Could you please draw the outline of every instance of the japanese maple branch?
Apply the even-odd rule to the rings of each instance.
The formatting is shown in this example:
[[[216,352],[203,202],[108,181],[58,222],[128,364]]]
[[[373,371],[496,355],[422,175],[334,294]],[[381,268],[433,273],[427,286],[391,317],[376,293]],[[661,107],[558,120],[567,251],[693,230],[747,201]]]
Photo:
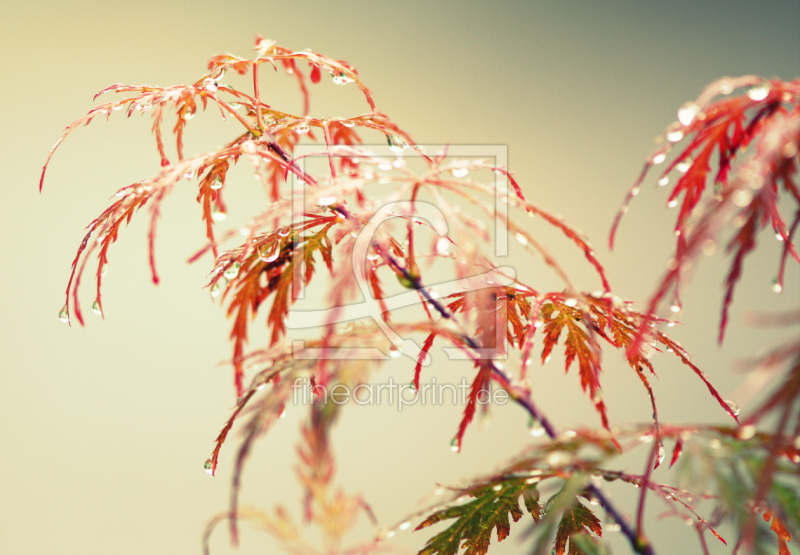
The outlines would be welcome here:
[[[643,537],[638,534],[616,508],[602,490],[591,483],[588,489],[604,508],[607,513],[620,527],[620,531],[625,535],[634,551],[642,555],[656,555],[652,545]],[[524,396],[511,384],[510,380],[503,371],[498,368],[493,361],[489,361],[492,373],[501,385],[512,397],[516,402],[526,410],[531,417],[537,419],[541,424],[547,436],[552,440],[557,440],[558,433],[553,425],[535,405],[529,396]],[[409,269],[401,265],[391,255],[387,255],[389,261],[413,286],[441,315],[445,319],[451,320],[455,317],[449,310],[430,294],[429,290],[424,287],[420,277],[412,274]],[[470,336],[463,334],[459,338],[472,349],[477,349],[481,346]]]

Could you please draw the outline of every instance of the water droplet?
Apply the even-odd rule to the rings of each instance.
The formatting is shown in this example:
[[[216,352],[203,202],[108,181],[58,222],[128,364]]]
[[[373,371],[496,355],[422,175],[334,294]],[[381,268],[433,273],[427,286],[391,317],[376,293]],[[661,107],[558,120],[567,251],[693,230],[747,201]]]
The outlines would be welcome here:
[[[688,171],[692,164],[692,160],[691,159],[687,159],[677,164],[675,167],[678,172],[685,173]]]
[[[226,279],[233,279],[238,275],[240,267],[240,263],[235,262],[229,266],[224,270],[223,275]]]
[[[210,458],[204,463],[204,469],[206,473],[212,476],[214,476],[214,472],[215,472],[213,460],[214,459]]]
[[[683,104],[678,111],[678,119],[683,126],[687,126],[691,124],[700,111],[700,106],[694,102],[690,101]]]
[[[307,122],[303,121],[299,123],[293,128],[294,132],[300,135],[305,135],[309,133],[310,132],[310,128]]]
[[[669,201],[668,201],[667,205],[669,208],[673,208],[677,206],[679,201],[677,200],[679,199],[673,199]]]
[[[642,443],[650,443],[654,440],[654,436],[649,433],[645,433],[640,435],[638,439]]]
[[[548,464],[552,467],[558,467],[563,466],[572,462],[574,458],[573,454],[563,451],[557,451],[553,451],[547,455],[547,460]]]
[[[261,260],[268,263],[275,261],[278,257],[280,253],[280,242],[276,241],[274,242],[259,246],[258,255]]]
[[[631,189],[630,194],[632,196],[637,196],[640,192],[640,188],[638,187],[633,187],[635,188]]]
[[[212,209],[212,218],[213,220],[218,222],[222,221],[226,219],[227,215],[224,211],[220,210],[216,205]]]
[[[547,355],[543,362],[543,364],[544,364],[548,363],[551,359],[552,355]]]
[[[206,78],[203,83],[203,86],[205,90],[211,93],[215,93],[218,89],[218,84],[216,80],[211,78]]]
[[[706,239],[708,240],[704,241],[701,247],[702,252],[707,256],[713,256],[716,252],[717,248],[715,240],[711,239]]]
[[[677,313],[681,312],[682,308],[680,304],[676,303],[675,303],[670,306],[670,311],[673,313]]]
[[[192,110],[187,110],[183,113],[182,118],[187,121],[192,119],[195,115],[195,112]]]
[[[465,167],[458,167],[451,169],[451,173],[454,177],[458,178],[462,178],[468,175],[469,171],[469,169]]]
[[[670,126],[667,130],[666,135],[667,140],[672,143],[676,143],[682,140],[684,136],[684,132],[681,125],[676,122]]]
[[[93,303],[91,308],[94,313],[98,315],[102,315],[102,311],[100,303],[97,299]]]
[[[768,83],[764,83],[759,85],[752,87],[748,90],[747,95],[751,100],[756,101],[761,101],[767,98],[770,91],[770,87]]]
[[[776,279],[773,283],[771,290],[776,293],[781,293],[783,288],[781,283]]]
[[[454,437],[451,441],[450,443],[450,447],[451,451],[455,452],[459,452],[460,450],[460,446],[457,438]]]
[[[663,463],[665,456],[665,449],[663,445],[663,443],[659,443],[658,449],[657,450],[655,467],[659,466]]]
[[[669,182],[669,177],[667,176],[662,176],[657,182],[658,186],[666,186]]]
[[[442,237],[437,240],[435,248],[437,254],[442,256],[447,254],[449,250],[451,243],[449,239],[445,237]]]
[[[666,159],[666,152],[662,151],[657,153],[652,157],[651,162],[653,165],[657,165],[663,163]]]
[[[257,150],[256,144],[252,141],[246,141],[241,144],[241,148],[243,153],[250,155],[256,154]]]
[[[408,144],[406,140],[399,136],[390,134],[386,136],[389,147],[393,152],[400,153],[404,151],[408,146]]]
[[[64,323],[69,323],[70,319],[69,315],[69,311],[67,305],[66,305],[59,311],[58,316],[59,320]]]
[[[401,356],[402,352],[397,348],[393,346],[392,346],[389,351],[389,356],[392,358],[397,358]]]
[[[341,120],[340,123],[344,126],[350,128],[354,127],[356,123],[348,120]]]
[[[211,189],[216,190],[220,189],[223,187],[223,183],[220,177],[216,176],[213,180],[210,186]]]
[[[380,161],[378,165],[378,169],[382,171],[388,171],[392,169],[393,167],[391,163],[392,162],[384,161]]]
[[[220,286],[218,282],[217,282],[212,285],[212,286],[210,290],[210,293],[212,297],[217,297],[220,293]]]
[[[727,405],[731,412],[734,416],[738,416],[740,411],[739,407],[738,406],[735,402],[729,400],[725,400],[725,404]]]
[[[193,177],[194,177],[194,171],[190,171],[192,170],[185,172],[183,175],[185,178],[190,179]]]
[[[333,83],[339,85],[343,85],[349,83],[354,82],[354,80],[344,73],[333,74],[332,79]]]
[[[410,521],[406,521],[400,524],[399,524],[397,528],[402,531],[406,530],[411,526],[411,522]]]
[[[320,197],[317,202],[319,206],[330,206],[334,204],[339,200],[336,196],[326,196],[324,197]]]
[[[277,232],[278,236],[282,237],[286,237],[290,234],[290,230],[289,226],[284,226],[280,228],[279,228]]]
[[[747,207],[752,200],[752,194],[749,190],[741,189],[736,191],[733,195],[732,200],[735,205],[741,207]]]
[[[677,324],[673,321],[671,321],[667,323],[667,327],[673,327]]]
[[[756,432],[756,428],[753,424],[749,424],[741,427],[738,431],[738,438],[742,440],[748,440],[754,437]]]
[[[568,298],[564,300],[564,305],[570,307],[575,307],[578,303],[577,299],[572,298]]]
[[[515,236],[516,241],[523,246],[527,246],[528,242],[528,241],[527,237],[523,234],[518,232]]]
[[[545,430],[541,423],[538,419],[530,418],[528,425],[528,430],[529,434],[533,437],[541,437],[545,434]]]

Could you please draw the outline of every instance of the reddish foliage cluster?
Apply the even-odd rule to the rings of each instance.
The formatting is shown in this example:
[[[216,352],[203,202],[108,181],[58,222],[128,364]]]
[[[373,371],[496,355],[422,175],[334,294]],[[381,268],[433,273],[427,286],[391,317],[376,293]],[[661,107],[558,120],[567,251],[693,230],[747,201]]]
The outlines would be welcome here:
[[[534,457],[512,465],[501,475],[466,492],[476,501],[432,513],[418,528],[455,517],[457,523],[432,539],[421,554],[486,553],[493,529],[501,541],[509,534],[508,518],[521,519],[520,496],[538,527],[553,533],[556,553],[580,553],[603,534],[602,522],[579,499],[597,499],[637,552],[652,553],[640,522],[647,491],[681,505],[674,513],[692,519],[700,535],[713,527],[695,512],[683,492],[653,483],[649,475],[664,460],[664,439],[675,440],[671,466],[680,460],[693,430],[681,430],[659,423],[655,395],[646,374],[655,375],[652,353],[669,352],[696,373],[722,408],[736,420],[738,414],[719,394],[681,346],[661,330],[669,322],[656,316],[662,299],[669,294],[678,308],[683,274],[703,250],[716,243],[732,222],[734,230],[727,247],[732,259],[722,306],[721,339],[744,259],[755,248],[758,231],[770,225],[784,243],[778,286],[788,257],[800,262],[793,236],[800,222],[800,194],[796,180],[800,134],[800,82],[763,81],[752,77],[715,82],[694,102],[681,107],[679,121],[666,131],[667,146],[655,151],[632,189],[612,229],[612,243],[619,219],[652,167],[665,161],[670,147],[687,137],[689,143],[666,167],[658,183],[665,186],[673,170],[680,172],[667,203],[681,206],[676,223],[677,243],[670,267],[644,312],[637,312],[613,293],[603,267],[585,237],[560,218],[528,202],[509,170],[481,161],[451,161],[446,150],[431,156],[377,108],[372,95],[352,66],[310,51],[294,52],[257,36],[255,60],[218,55],[209,62],[209,72],[191,85],[160,87],[112,85],[98,94],[123,93],[128,97],[100,105],[66,128],[47,160],[40,184],[54,150],[74,129],[121,109],[129,116],[150,111],[161,167],[155,177],[120,188],[118,198],[90,226],[73,262],[61,319],[69,320],[70,311],[83,324],[78,292],[88,259],[97,251],[95,310],[102,313],[101,284],[109,247],[136,212],[147,205],[150,213],[149,248],[152,277],[157,284],[154,247],[161,202],[177,185],[195,184],[208,244],[191,261],[211,252],[215,260],[208,287],[228,307],[237,407],[220,434],[206,469],[216,472],[221,447],[238,418],[249,414],[237,455],[228,519],[235,537],[242,469],[253,444],[283,412],[292,382],[308,378],[315,395],[300,442],[298,475],[306,493],[305,516],[337,543],[365,503],[331,488],[335,468],[329,440],[339,407],[324,401],[318,391],[337,384],[352,386],[365,382],[375,361],[295,358],[285,322],[302,291],[316,279],[318,262],[325,264],[328,283],[322,333],[307,345],[319,352],[368,346],[415,359],[414,387],[437,339],[461,351],[476,369],[453,446],[458,451],[483,395],[493,387],[504,388],[550,438]],[[636,527],[625,520],[597,485],[585,482],[586,471],[612,476],[598,465],[626,450],[624,434],[612,426],[601,385],[604,347],[621,351],[645,388],[653,409],[653,423],[641,436],[653,442],[645,475],[615,474],[642,489]],[[542,364],[563,344],[565,372],[575,364],[581,386],[598,414],[604,430],[562,436],[534,403],[528,374],[538,337]],[[539,257],[564,283],[563,291],[542,292],[497,264],[487,252],[491,235],[460,206],[471,205],[488,218],[501,219],[528,255]],[[509,208],[546,221],[575,244],[595,271],[602,290],[591,294],[578,291],[551,252],[493,202],[499,197]],[[241,229],[218,234],[216,227],[224,219],[229,170],[243,160],[251,163],[269,204]],[[758,447],[767,451],[763,477],[753,496],[758,503],[767,503],[771,476],[782,471],[781,457],[798,457],[786,437],[800,386],[777,392],[748,423],[781,409],[784,423]],[[356,83],[370,112],[345,119],[310,119],[308,83],[317,85],[326,71],[336,84]],[[186,157],[182,139],[190,119],[213,106],[244,128],[222,148]],[[265,64],[296,78],[305,105],[301,115],[277,111],[261,99],[259,69]],[[343,308],[361,295],[371,295],[381,314],[373,327],[336,325]],[[320,151],[329,161],[327,173],[305,171],[294,151],[316,133],[325,142]],[[294,552],[309,553],[280,507],[275,517],[257,517]],[[424,279],[431,274],[422,259],[450,266],[453,278],[468,284],[441,297]],[[253,321],[264,311],[268,340],[263,348],[247,353]],[[784,551],[789,535],[784,516],[771,504],[772,512],[763,512]],[[380,136],[397,156],[392,160],[361,147],[368,134]],[[241,92],[222,81],[225,71],[252,76],[252,93]],[[162,129],[166,112],[174,113],[175,159],[168,156]],[[544,479],[560,479],[563,489],[541,505],[536,485]],[[410,322],[396,323],[392,311],[417,302],[423,314]],[[495,185],[474,177],[482,172],[509,181],[511,193],[498,195]],[[578,448],[593,444],[603,452],[602,461],[579,462]],[[420,203],[432,205],[451,224],[444,233]],[[401,155],[413,151],[425,170],[412,172]],[[306,188],[300,207],[289,197],[298,183]],[[744,85],[751,87],[746,95],[714,99]],[[797,211],[789,220],[780,213],[782,198]],[[403,224],[400,232],[381,219],[397,219]],[[422,335],[421,347],[400,333]],[[516,376],[504,366],[509,360],[519,368]],[[219,244],[240,241],[222,253]],[[714,194],[705,191],[713,173]]]

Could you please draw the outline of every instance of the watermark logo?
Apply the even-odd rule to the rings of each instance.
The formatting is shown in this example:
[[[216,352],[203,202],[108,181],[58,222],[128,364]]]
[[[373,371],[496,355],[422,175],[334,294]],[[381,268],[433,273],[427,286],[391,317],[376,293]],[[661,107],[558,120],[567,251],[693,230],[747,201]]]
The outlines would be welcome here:
[[[352,250],[352,270],[358,287],[364,298],[364,302],[321,310],[304,311],[292,310],[288,312],[285,324],[288,329],[303,329],[369,318],[373,321],[397,351],[426,366],[430,363],[430,358],[414,340],[401,337],[383,318],[384,307],[371,295],[366,268],[367,256],[379,226],[392,218],[401,217],[426,221],[437,234],[443,237],[448,235],[448,226],[443,212],[435,205],[421,201],[398,201],[382,205],[365,225],[355,240]],[[426,286],[381,299],[383,306],[390,311],[421,303],[423,299],[442,298],[453,294],[511,285],[517,276],[513,268],[504,266],[478,275]],[[328,347],[323,349],[306,347],[302,340],[293,343],[293,356],[300,360],[337,359],[341,360],[388,359],[387,355],[377,348],[354,348]],[[506,226],[508,205],[502,201],[507,189],[506,177],[500,172],[495,172],[495,256],[506,256],[508,252],[508,231]],[[452,359],[478,358],[485,359],[505,358],[505,307],[498,306],[496,323],[497,337],[494,347],[478,349],[471,355],[455,348],[445,348],[445,352]],[[478,147],[448,147],[452,156],[487,156],[486,148],[499,168],[506,160],[506,148],[490,145],[482,150]],[[294,153],[302,165],[306,159],[315,156],[329,156],[319,146],[299,145]],[[305,200],[305,189],[302,183],[296,184],[292,192],[295,218],[302,217]],[[506,301],[501,296],[498,305]]]

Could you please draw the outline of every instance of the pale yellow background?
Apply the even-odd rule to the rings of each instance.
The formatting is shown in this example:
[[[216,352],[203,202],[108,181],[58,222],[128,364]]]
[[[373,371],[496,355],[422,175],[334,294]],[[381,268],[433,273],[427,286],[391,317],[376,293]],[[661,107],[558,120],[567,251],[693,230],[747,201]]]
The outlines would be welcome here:
[[[197,554],[204,522],[227,505],[230,445],[217,478],[208,477],[201,468],[234,401],[229,369],[217,364],[229,354],[225,317],[201,288],[208,265],[186,266],[185,259],[202,243],[203,229],[192,191],[185,187],[167,202],[157,250],[163,283],[157,288],[148,283],[144,217],[134,222],[113,249],[105,292],[106,322],[89,314],[88,328],[66,327],[56,319],[72,258],[87,225],[118,187],[150,175],[158,167],[148,120],[120,117],[79,130],[55,157],[43,195],[36,190],[39,168],[63,126],[92,107],[91,95],[113,82],[167,85],[195,81],[210,56],[227,51],[249,57],[256,32],[294,49],[310,48],[354,64],[373,91],[379,106],[421,143],[507,144],[510,165],[531,200],[564,216],[591,237],[619,295],[642,300],[649,293],[669,254],[671,213],[665,207],[665,192],[648,181],[621,227],[617,252],[610,254],[604,246],[613,215],[660,131],[674,119],[678,107],[714,78],[752,73],[791,79],[800,74],[800,5],[795,1],[437,2],[111,1],[1,1],[0,152],[2,156],[0,398],[0,554]],[[450,483],[494,468],[528,442],[523,411],[510,406],[497,410],[488,428],[470,430],[462,455],[448,451],[460,415],[456,407],[414,408],[400,414],[392,407],[347,410],[336,434],[341,483],[366,497],[383,525],[395,524],[439,483]],[[685,298],[684,326],[674,331],[727,398],[744,400],[735,361],[756,353],[779,335],[746,327],[747,312],[798,306],[798,267],[791,266],[784,295],[770,293],[779,246],[768,232],[762,249],[747,264],[724,350],[714,344],[724,268],[718,258],[703,261]],[[245,478],[245,502],[266,508],[280,501],[298,516],[299,498],[291,470],[299,411],[291,412],[258,447]],[[723,420],[724,415],[686,368],[660,355],[657,393],[665,421]],[[534,368],[536,398],[562,429],[598,420],[578,390],[577,377],[551,365]],[[638,381],[616,354],[608,354],[604,386],[613,422],[647,421],[651,409]],[[313,115],[354,115],[363,112],[354,87],[335,88],[325,83],[312,107]],[[660,541],[661,553],[698,553],[691,531],[678,521],[652,522],[649,532]],[[239,551],[230,548],[224,531],[215,537],[213,553],[277,553],[268,536],[246,530]],[[598,289],[598,283],[565,242],[551,242],[585,290]],[[398,553],[414,553],[428,536],[404,532],[392,544]],[[534,285],[554,283],[534,261],[522,267]],[[469,369],[450,364],[432,372],[441,380],[461,378]],[[518,528],[493,554],[520,553]],[[296,109],[284,80],[275,95],[275,106]],[[198,135],[189,148],[213,147],[224,139],[203,136],[198,116]],[[242,224],[248,206],[231,207],[231,225]],[[411,368],[394,365],[392,371],[407,380]],[[362,540],[372,533],[366,524],[358,530]]]

